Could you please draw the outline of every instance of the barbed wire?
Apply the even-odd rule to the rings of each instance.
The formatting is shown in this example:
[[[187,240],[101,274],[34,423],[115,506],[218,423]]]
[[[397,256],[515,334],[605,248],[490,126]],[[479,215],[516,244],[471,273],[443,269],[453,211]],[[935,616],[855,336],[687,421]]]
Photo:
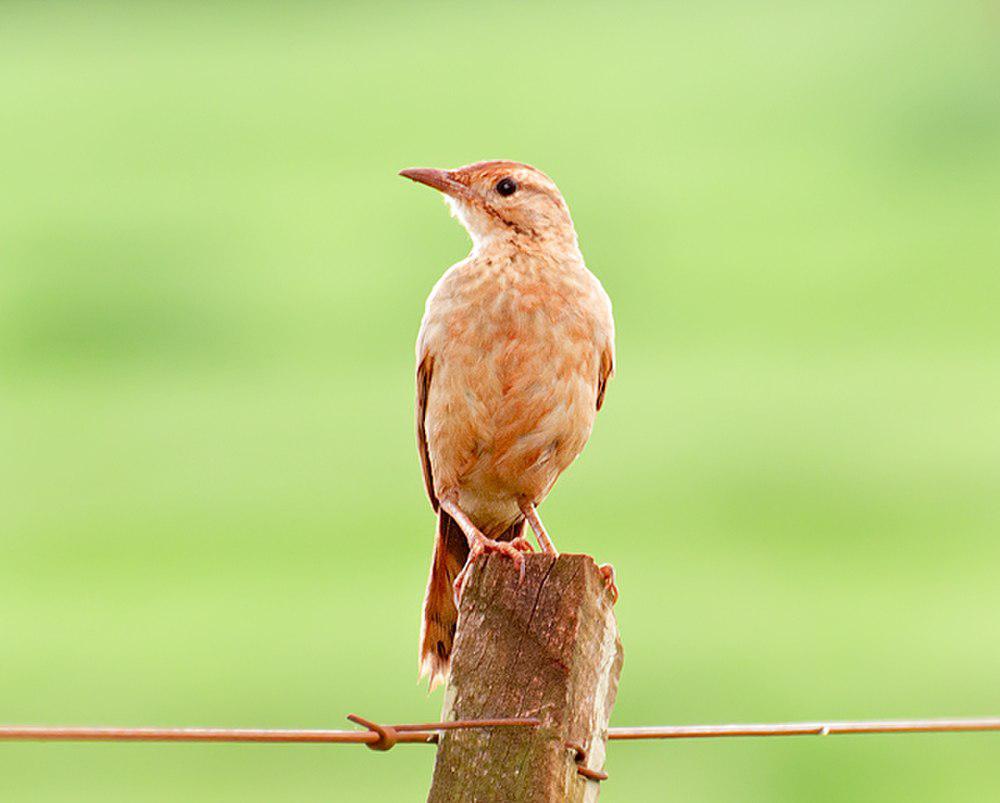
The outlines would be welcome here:
[[[399,743],[436,744],[442,731],[461,729],[507,727],[536,727],[542,724],[537,718],[510,718],[448,721],[429,723],[382,725],[351,713],[347,718],[366,730],[304,730],[205,728],[151,728],[12,726],[0,726],[0,741],[120,741],[363,744],[375,751],[387,751]],[[773,723],[609,728],[607,735],[608,740],[678,739],[693,738],[792,736],[818,735],[928,733],[1000,731],[1000,718],[940,719]],[[588,767],[588,747],[579,743],[566,741],[565,747],[572,751],[578,774],[592,781],[606,781],[609,775],[602,770]]]
[[[289,743],[364,744],[374,749],[386,750],[398,743],[436,743],[441,731],[459,729],[541,725],[540,720],[533,718],[505,718],[410,724],[382,725],[350,713],[348,719],[366,728],[366,730],[218,728],[166,728],[144,727],[137,728],[53,726],[0,726],[0,741],[117,741]]]
[[[363,744],[376,749],[387,749],[397,743],[437,743],[441,731],[460,729],[506,727],[538,727],[542,722],[535,718],[505,718],[409,724],[382,725],[353,714],[347,717],[366,730],[209,728],[149,728],[46,726],[0,726],[0,741],[133,741],[298,743]],[[973,732],[1000,731],[1000,718],[978,718],[974,719],[939,719],[848,721],[631,727],[609,728],[608,740],[676,739],[699,738],[869,734]]]

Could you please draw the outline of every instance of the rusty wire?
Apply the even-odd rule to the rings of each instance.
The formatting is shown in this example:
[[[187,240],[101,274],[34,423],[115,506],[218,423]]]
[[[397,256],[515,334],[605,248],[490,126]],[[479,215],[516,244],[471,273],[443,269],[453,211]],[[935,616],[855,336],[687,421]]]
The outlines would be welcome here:
[[[390,725],[381,725],[353,714],[347,718],[363,726],[366,730],[181,728],[72,727],[54,726],[0,726],[0,741],[153,741],[178,742],[334,743],[377,745],[390,741],[394,743],[436,743],[440,732],[445,730],[517,726],[535,727],[541,724],[537,718],[507,718]],[[635,727],[608,729],[608,740],[671,739],[782,736],[1000,731],[1000,718],[973,719],[886,720]],[[579,753],[586,750],[574,742],[566,745]]]
[[[698,738],[827,735],[912,733],[1000,731],[1000,718],[981,718],[977,719],[946,719],[818,722],[677,726],[666,726],[623,728],[610,728],[608,734],[610,740],[669,739]]]
[[[608,779],[608,774],[604,771],[592,769],[587,766],[589,756],[588,751],[582,744],[575,742],[566,742],[565,746],[574,752],[574,760],[577,765],[577,773],[583,777],[592,780],[600,782]]]
[[[183,728],[145,728],[37,726],[0,726],[0,741],[153,741],[176,742],[338,743],[361,744],[383,750],[397,743],[436,743],[441,730],[519,726],[535,727],[542,723],[536,718],[506,718],[389,725],[382,725],[353,714],[347,718],[362,726],[366,730]],[[609,728],[608,740],[668,739],[824,735],[1000,731],[1000,718],[973,719],[888,720],[669,726]],[[586,750],[578,743],[567,744],[579,757],[585,758]]]
[[[351,713],[347,718],[366,730],[284,730],[262,729],[185,728],[48,727],[44,726],[0,726],[0,741],[129,741],[365,744],[371,750],[386,751],[400,743],[437,744],[442,730],[519,726],[536,728],[542,722],[535,718],[506,718],[389,725],[382,725]],[[638,727],[630,728],[610,728],[606,737],[610,740],[675,739],[698,738],[867,734],[973,732],[1000,731],[1000,718],[974,719],[890,720]],[[573,752],[578,774],[587,779],[600,782],[609,778],[606,772],[588,767],[588,748],[578,742],[568,742],[564,745]]]
[[[390,725],[380,725],[352,713],[347,719],[363,726],[367,730],[302,730],[199,728],[139,728],[91,727],[0,726],[0,741],[132,741],[298,743],[364,744],[376,750],[386,750],[398,743],[436,743],[441,730],[519,726],[536,727],[541,722],[534,718],[507,718]]]

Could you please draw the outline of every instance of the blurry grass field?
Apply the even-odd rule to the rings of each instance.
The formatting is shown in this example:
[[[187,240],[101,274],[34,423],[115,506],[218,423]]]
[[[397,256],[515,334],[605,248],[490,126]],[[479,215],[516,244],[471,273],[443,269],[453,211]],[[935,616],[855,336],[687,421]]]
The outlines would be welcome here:
[[[428,5],[3,3],[0,20],[0,722],[338,728],[348,710],[395,722],[434,719],[441,701],[415,686],[417,622],[434,529],[412,439],[412,346],[425,295],[442,270],[467,252],[465,235],[433,194],[394,176],[405,165],[451,166],[497,155],[532,162],[553,175],[573,209],[585,255],[615,300],[620,364],[590,445],[544,506],[557,545],[616,563],[623,595],[617,612],[627,653],[615,725],[1000,713],[1000,106],[996,96],[1000,17],[974,2]],[[987,734],[613,745],[601,801],[982,801],[1000,798],[1000,740]],[[386,756],[345,747],[0,744],[0,799],[7,801],[127,801],[424,800],[434,751],[403,747]]]

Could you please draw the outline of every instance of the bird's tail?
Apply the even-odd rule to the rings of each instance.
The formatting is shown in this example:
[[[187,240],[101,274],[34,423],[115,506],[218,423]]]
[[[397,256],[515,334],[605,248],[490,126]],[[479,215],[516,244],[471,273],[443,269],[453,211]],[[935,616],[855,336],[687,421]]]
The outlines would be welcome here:
[[[454,519],[442,509],[439,509],[435,545],[423,608],[423,619],[420,641],[420,679],[429,674],[431,691],[447,678],[458,613],[454,598],[453,583],[463,567],[469,554],[468,540]]]
[[[469,554],[468,540],[456,521],[443,509],[439,509],[436,540],[424,602],[420,642],[420,679],[429,674],[431,690],[447,679],[458,617],[458,611],[455,604],[453,583],[465,564]],[[511,540],[523,534],[525,521],[521,519],[498,536],[496,540]]]

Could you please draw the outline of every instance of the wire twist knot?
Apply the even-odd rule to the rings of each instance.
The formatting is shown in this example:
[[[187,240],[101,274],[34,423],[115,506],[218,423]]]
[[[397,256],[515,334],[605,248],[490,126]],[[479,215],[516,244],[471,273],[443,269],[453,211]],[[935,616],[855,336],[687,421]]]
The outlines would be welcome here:
[[[397,744],[398,740],[397,730],[390,726],[384,726],[354,714],[348,714],[347,719],[366,728],[377,735],[378,739],[372,742],[367,742],[366,745],[369,749],[377,751],[388,751]]]
[[[607,780],[609,776],[606,772],[592,769],[586,766],[588,755],[587,749],[579,743],[575,742],[566,742],[565,746],[569,749],[574,751],[574,760],[577,765],[577,773],[586,778],[598,782]]]

